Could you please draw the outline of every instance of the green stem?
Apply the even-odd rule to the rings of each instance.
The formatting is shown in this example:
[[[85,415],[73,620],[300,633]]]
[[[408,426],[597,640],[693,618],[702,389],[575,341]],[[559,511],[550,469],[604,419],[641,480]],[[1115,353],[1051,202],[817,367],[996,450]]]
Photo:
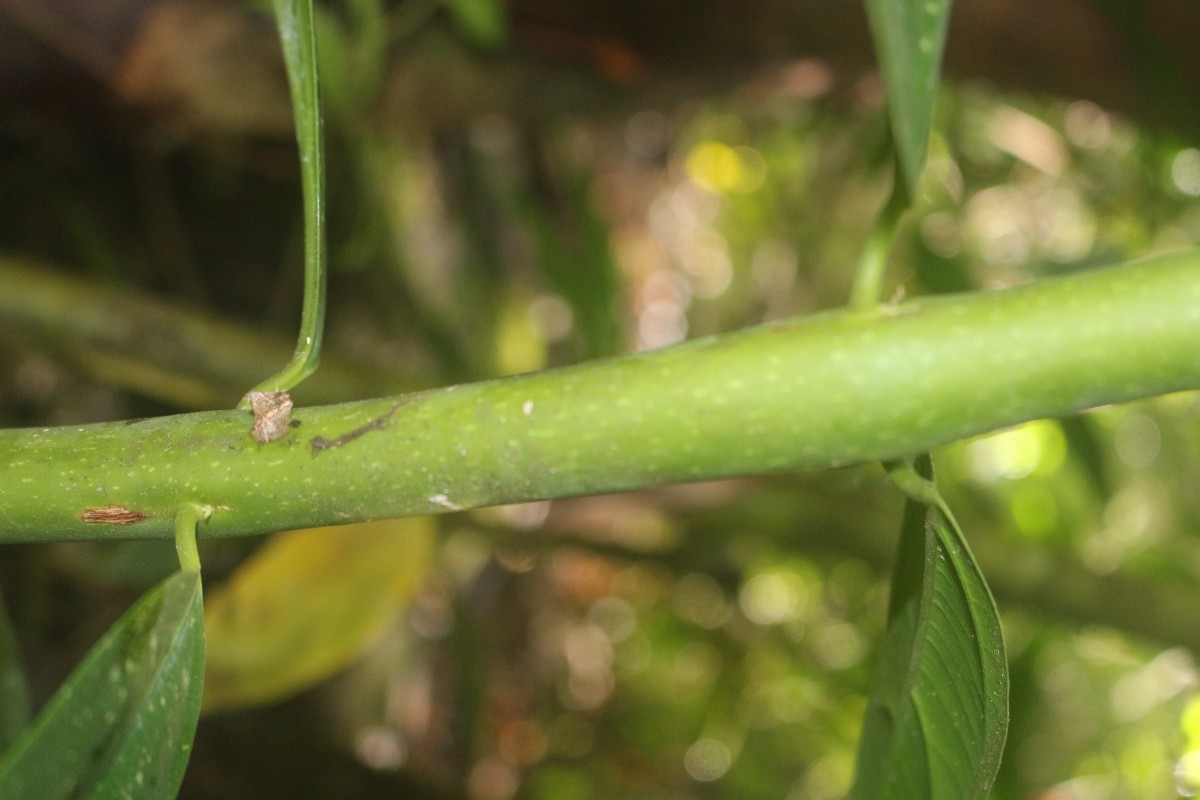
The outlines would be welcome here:
[[[180,566],[183,571],[199,572],[201,568],[196,539],[199,523],[211,516],[212,508],[191,503],[185,503],[179,509],[175,518],[175,541]]]
[[[933,480],[923,477],[907,459],[895,459],[884,462],[885,470],[893,484],[908,498],[923,505],[937,507],[948,519],[953,517]]]
[[[867,311],[877,306],[882,300],[883,283],[888,259],[900,218],[907,209],[907,197],[901,182],[897,177],[887,201],[872,227],[862,253],[851,292],[850,308],[859,311]],[[895,168],[899,175],[899,165]]]
[[[274,392],[290,390],[313,372],[319,363],[325,310],[326,258],[324,196],[324,146],[317,71],[316,39],[313,22],[312,0],[273,0],[290,84],[300,158],[305,220],[304,295],[300,328],[296,349],[289,363],[277,374],[255,386],[252,391]]]
[[[1009,424],[1200,386],[1200,250],[994,292],[923,299],[868,315],[843,310],[562,369],[414,394],[294,411],[292,426],[278,442],[256,443],[244,412],[222,411],[89,426],[0,432],[0,542],[168,537],[181,499],[194,500],[215,509],[204,535],[225,536],[646,487],[695,480],[894,459]]]

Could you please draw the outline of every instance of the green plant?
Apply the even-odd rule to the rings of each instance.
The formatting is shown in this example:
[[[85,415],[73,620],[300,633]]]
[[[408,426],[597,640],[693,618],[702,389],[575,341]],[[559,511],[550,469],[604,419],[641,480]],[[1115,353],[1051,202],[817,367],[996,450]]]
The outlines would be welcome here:
[[[896,161],[896,186],[866,247],[849,308],[650,352],[512,378],[326,407],[290,408],[282,397],[254,409],[254,419],[244,409],[74,428],[5,431],[0,436],[0,498],[6,542],[177,537],[182,569],[119,621],[0,767],[0,779],[33,797],[81,791],[118,793],[140,774],[158,796],[178,786],[199,707],[200,593],[193,536],[221,537],[647,487],[684,481],[882,460],[907,499],[893,605],[863,737],[855,797],[984,797],[992,783],[1005,734],[1007,680],[995,609],[950,511],[933,486],[928,448],[1016,423],[1196,387],[1200,379],[1195,345],[1200,339],[1200,254],[1186,252],[985,294],[881,304],[882,275],[900,213],[912,202],[925,157],[948,5],[878,1],[869,6],[888,91]],[[322,318],[321,154],[309,3],[298,3],[299,14],[280,13],[306,167],[306,309],[293,369],[259,386],[268,395],[291,389],[315,363]],[[164,752],[145,751],[147,726],[167,726],[155,714],[166,714],[175,735],[154,738]],[[110,727],[77,726],[84,713],[103,718],[114,711]],[[79,769],[44,768],[71,752]],[[925,702],[952,684],[946,704]],[[159,772],[138,772],[147,758]],[[98,741],[72,741],[81,732]]]

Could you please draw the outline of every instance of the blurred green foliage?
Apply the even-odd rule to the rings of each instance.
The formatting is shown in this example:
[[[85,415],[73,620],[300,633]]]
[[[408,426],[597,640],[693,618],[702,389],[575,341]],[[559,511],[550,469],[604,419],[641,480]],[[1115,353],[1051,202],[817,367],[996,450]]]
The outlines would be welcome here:
[[[874,651],[885,619],[887,575],[901,504],[875,469],[857,469],[481,511],[444,517],[433,565],[411,608],[359,666],[284,705],[203,719],[182,796],[236,798],[273,790],[318,799],[375,786],[382,796],[568,800],[595,798],[833,800],[847,791]],[[337,68],[329,69],[331,266],[328,348],[367,370],[419,386],[538,369],[844,304],[861,244],[889,187],[885,127],[879,92],[868,83],[837,92],[827,66],[810,61],[704,102],[548,119],[494,111],[429,130],[394,111],[384,59],[403,57],[406,38],[435,26],[467,51],[499,42],[495,4],[481,0],[420,9],[406,2],[387,14],[362,1],[322,20]],[[938,454],[942,486],[998,595],[1012,663],[1012,727],[995,799],[1136,800],[1200,792],[1200,706],[1189,600],[1200,600],[1200,399],[1184,394],[1027,426],[946,448]],[[154,289],[188,311],[207,309],[269,331],[292,330],[299,282],[298,189],[286,141],[176,136],[153,126],[61,126],[25,120],[0,127],[0,247],[105,284]],[[1200,152],[1178,136],[1148,131],[1086,102],[1006,95],[982,85],[949,85],[936,108],[935,139],[914,212],[904,219],[887,295],[989,289],[1200,242]],[[173,567],[169,544],[13,546],[1,554],[0,575],[36,700],[42,701],[125,604]],[[0,423],[7,426],[66,424],[179,410],[135,381],[128,362],[64,358],[53,329],[0,320]],[[233,572],[253,543],[202,543],[207,580]],[[143,336],[145,362],[164,330]],[[462,73],[442,74],[448,96]]]

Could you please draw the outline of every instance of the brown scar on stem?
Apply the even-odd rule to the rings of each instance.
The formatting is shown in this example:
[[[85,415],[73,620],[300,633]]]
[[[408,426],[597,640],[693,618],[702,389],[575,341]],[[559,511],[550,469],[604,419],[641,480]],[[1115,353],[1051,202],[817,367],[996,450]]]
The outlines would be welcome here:
[[[124,525],[131,525],[148,519],[151,515],[138,511],[132,510],[120,505],[113,504],[102,508],[87,508],[80,516],[81,521],[87,523],[102,523]]]
[[[361,426],[333,439],[329,439],[319,436],[313,437],[310,441],[312,452],[314,457],[322,451],[342,446],[372,431],[384,428],[390,418],[398,409],[412,401],[407,399],[395,403],[389,410]]]

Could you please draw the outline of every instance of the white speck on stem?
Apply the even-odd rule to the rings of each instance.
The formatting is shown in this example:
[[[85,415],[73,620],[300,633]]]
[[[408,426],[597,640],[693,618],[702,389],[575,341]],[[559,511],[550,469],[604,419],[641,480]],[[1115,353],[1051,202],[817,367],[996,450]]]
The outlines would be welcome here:
[[[533,400],[525,400],[522,407],[522,411],[525,416],[530,416],[533,410],[534,404]]]
[[[429,502],[442,507],[455,511],[462,510],[462,506],[451,501],[447,495],[443,493],[439,493],[433,495],[428,498]]]

